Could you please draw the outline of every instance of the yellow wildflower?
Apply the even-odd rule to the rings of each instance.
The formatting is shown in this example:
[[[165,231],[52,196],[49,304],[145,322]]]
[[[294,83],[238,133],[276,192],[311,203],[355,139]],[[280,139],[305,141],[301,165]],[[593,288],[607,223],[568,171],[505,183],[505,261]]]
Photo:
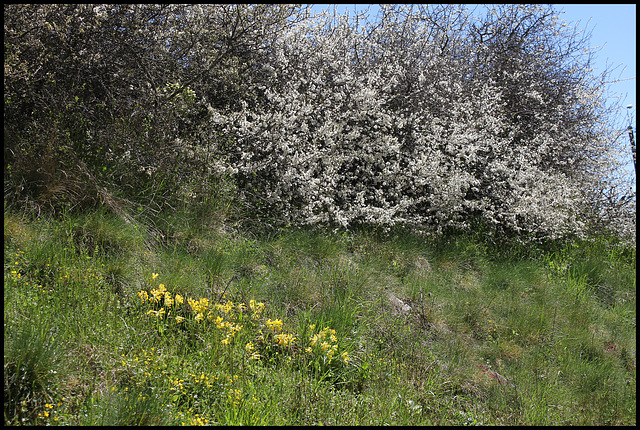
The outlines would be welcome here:
[[[338,345],[332,345],[327,351],[327,358],[330,362],[332,360],[334,355],[337,351]]]
[[[274,338],[278,344],[282,346],[286,346],[295,343],[296,338],[293,335],[289,334],[278,334],[274,336]]]
[[[219,307],[217,308],[220,309],[226,314],[233,310],[234,305],[232,301],[227,301],[227,302]]]
[[[158,273],[152,273],[152,279],[155,280],[159,275]]]
[[[184,321],[184,318],[180,316],[176,316],[175,319],[176,323],[180,323]]]
[[[256,302],[252,299],[249,303],[249,307],[253,312],[252,318],[255,320],[258,320],[262,311],[264,310],[264,303],[260,302]]]
[[[281,331],[283,323],[282,320],[278,319],[274,320],[268,319],[265,324],[272,330],[275,332]]]
[[[143,290],[143,291],[138,292],[138,296],[139,296],[143,303],[149,299],[147,292]]]
[[[201,298],[199,301],[189,298],[187,300],[188,303],[196,314],[198,313],[202,313],[206,312],[206,311],[209,306],[209,300],[206,298]]]
[[[165,292],[164,297],[164,302],[167,307],[171,307],[172,306],[174,301],[169,292]]]
[[[164,291],[163,291],[159,289],[152,289],[151,291],[152,299],[150,299],[151,302],[156,303],[160,301],[164,294]]]
[[[180,304],[184,303],[184,299],[182,295],[176,294],[175,298],[174,299],[176,303],[176,304]]]
[[[223,318],[220,316],[219,315],[216,319],[215,323],[217,328],[221,329],[226,326],[223,323]]]

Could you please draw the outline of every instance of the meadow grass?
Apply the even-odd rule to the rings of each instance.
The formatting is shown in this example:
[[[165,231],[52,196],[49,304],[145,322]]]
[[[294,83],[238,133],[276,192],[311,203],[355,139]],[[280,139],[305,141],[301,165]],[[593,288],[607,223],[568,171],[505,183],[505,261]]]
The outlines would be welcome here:
[[[383,233],[364,229],[345,233],[290,228],[256,234],[227,223],[222,215],[214,218],[223,226],[206,223],[207,210],[166,215],[153,230],[102,211],[50,219],[29,220],[4,208],[4,424],[117,425],[228,424],[281,425],[498,425],[634,425],[636,421],[636,319],[635,250],[604,239],[569,243],[548,251],[517,249],[512,255],[469,236],[436,241],[405,232]]]

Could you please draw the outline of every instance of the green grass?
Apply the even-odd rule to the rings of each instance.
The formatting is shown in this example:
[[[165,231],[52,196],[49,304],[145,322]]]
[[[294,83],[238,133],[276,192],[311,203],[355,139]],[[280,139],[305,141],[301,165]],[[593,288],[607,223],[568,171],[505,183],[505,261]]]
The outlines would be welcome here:
[[[4,209],[4,424],[131,425],[212,424],[305,425],[482,425],[635,425],[636,419],[636,321],[635,249],[615,245],[604,239],[569,244],[548,252],[519,249],[513,256],[466,236],[435,242],[404,232],[385,234],[364,230],[344,234],[292,228],[258,235],[235,227],[220,214],[208,223],[206,210],[168,215],[152,230],[101,211],[52,219],[28,220]],[[169,294],[155,303],[141,298],[138,292],[159,293],[161,283]],[[186,299],[210,300],[201,318]],[[411,310],[398,312],[389,296],[402,300]]]

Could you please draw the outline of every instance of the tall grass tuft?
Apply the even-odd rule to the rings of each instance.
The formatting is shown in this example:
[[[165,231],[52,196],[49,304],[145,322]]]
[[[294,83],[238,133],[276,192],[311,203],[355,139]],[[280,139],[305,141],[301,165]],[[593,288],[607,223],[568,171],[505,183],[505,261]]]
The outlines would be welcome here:
[[[55,393],[61,361],[62,352],[57,341],[55,333],[42,321],[36,318],[25,322],[19,325],[5,325],[4,336],[4,424],[11,425],[37,424],[39,415],[45,410],[45,404],[51,403]]]

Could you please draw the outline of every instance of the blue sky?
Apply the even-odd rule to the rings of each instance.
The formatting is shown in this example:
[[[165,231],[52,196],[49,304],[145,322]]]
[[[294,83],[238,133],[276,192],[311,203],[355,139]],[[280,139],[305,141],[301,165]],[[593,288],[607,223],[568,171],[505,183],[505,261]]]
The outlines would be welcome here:
[[[618,126],[624,129],[629,125],[629,116],[634,129],[635,136],[637,142],[636,123],[636,4],[555,4],[554,8],[558,11],[564,11],[559,18],[570,23],[579,22],[578,28],[591,31],[590,47],[601,47],[597,53],[593,65],[595,73],[601,71],[606,67],[615,69],[611,77],[621,81],[609,84],[609,93],[618,95],[622,97],[622,106],[619,112]],[[378,10],[378,5],[362,4],[336,4],[337,12],[343,12],[347,10],[352,14],[354,9],[363,10],[370,6],[369,14],[374,17]],[[316,11],[321,11],[334,4],[319,4],[312,7]],[[630,151],[628,153],[629,170],[634,171]],[[625,108],[630,103],[634,107],[630,109]]]
[[[570,22],[580,22],[579,27],[592,30],[591,41],[591,47],[602,46],[601,50],[596,54],[595,66],[596,70],[603,70],[606,65],[614,67],[618,66],[612,76],[623,81],[609,85],[611,90],[625,97],[622,115],[626,118],[627,112],[626,106],[631,103],[633,107],[629,112],[633,117],[633,122],[635,126],[636,95],[636,5],[626,4],[595,5],[561,4],[555,7],[566,12],[560,18]],[[629,125],[626,119],[624,125]]]
[[[595,55],[594,70],[600,71],[607,67],[617,67],[611,77],[621,81],[609,85],[609,90],[623,97],[623,103],[619,113],[620,125],[623,129],[629,125],[629,117],[634,128],[634,138],[637,143],[636,113],[636,4],[560,4],[555,5],[557,9],[566,11],[560,17],[568,22],[580,22],[579,27],[591,30],[591,47],[602,46],[601,50]],[[627,168],[628,172],[634,172],[630,149],[626,154]],[[633,105],[631,109],[625,108],[629,104]],[[625,139],[629,136],[625,133]]]

